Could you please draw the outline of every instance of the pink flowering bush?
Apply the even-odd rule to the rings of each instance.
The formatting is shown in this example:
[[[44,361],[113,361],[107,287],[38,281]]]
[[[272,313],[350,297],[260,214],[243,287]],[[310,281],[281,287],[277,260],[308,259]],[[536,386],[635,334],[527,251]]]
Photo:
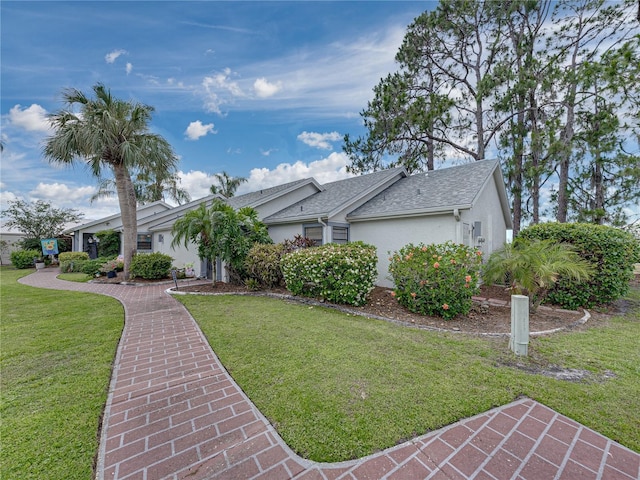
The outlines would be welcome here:
[[[472,305],[472,296],[478,292],[478,282],[482,260],[481,252],[472,248],[450,242],[444,244],[418,245],[408,244],[398,251],[391,254],[389,271],[395,284],[394,295],[398,302],[412,312],[449,319],[461,314],[468,314]]]

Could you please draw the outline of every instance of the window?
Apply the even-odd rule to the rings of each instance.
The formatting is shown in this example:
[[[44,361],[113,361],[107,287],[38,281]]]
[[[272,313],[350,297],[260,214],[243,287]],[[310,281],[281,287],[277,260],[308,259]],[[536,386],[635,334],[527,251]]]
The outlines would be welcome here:
[[[304,236],[314,241],[314,246],[319,246],[323,244],[323,226],[308,226],[304,228]]]
[[[152,235],[150,234],[138,234],[137,237],[137,250],[142,251],[151,251],[152,249]]]
[[[343,244],[348,243],[349,237],[349,227],[338,227],[334,226],[332,229],[332,243]]]

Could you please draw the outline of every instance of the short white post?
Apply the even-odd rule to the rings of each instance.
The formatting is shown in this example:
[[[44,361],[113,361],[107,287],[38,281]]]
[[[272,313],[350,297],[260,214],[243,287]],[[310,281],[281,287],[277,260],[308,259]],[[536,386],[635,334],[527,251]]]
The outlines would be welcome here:
[[[511,332],[509,346],[512,351],[517,355],[522,356],[527,356],[528,352],[529,334],[529,297],[522,295],[511,295]]]

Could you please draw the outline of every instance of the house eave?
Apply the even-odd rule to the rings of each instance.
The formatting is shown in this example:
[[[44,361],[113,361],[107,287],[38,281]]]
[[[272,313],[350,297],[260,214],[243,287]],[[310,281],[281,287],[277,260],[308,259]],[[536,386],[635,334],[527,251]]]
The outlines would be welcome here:
[[[371,214],[354,217],[347,215],[346,218],[350,223],[355,223],[365,221],[383,220],[393,218],[407,218],[423,216],[444,215],[453,215],[455,210],[470,210],[473,206],[470,204],[465,204],[463,205],[455,205],[443,207],[439,207],[391,212],[380,214]]]
[[[318,218],[322,218],[325,222],[328,218],[326,213],[322,213],[318,214],[314,214],[306,216],[301,216],[284,218],[270,221],[266,220],[263,221],[267,226],[274,225],[299,224],[300,223],[318,223]]]

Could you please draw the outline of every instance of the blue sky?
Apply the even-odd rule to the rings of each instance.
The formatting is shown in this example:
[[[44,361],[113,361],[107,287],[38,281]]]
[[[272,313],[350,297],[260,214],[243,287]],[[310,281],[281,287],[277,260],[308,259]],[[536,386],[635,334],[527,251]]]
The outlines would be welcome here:
[[[356,136],[364,132],[359,112],[364,109],[378,80],[396,69],[394,58],[409,23],[424,10],[435,8],[436,2],[414,1],[219,2],[215,1],[42,2],[1,1],[1,132],[3,145],[0,184],[2,206],[13,199],[45,200],[58,207],[77,208],[92,220],[118,211],[116,198],[88,203],[96,188],[96,182],[80,164],[73,169],[50,166],[41,156],[42,142],[49,133],[44,116],[61,108],[60,92],[69,86],[90,93],[93,85],[102,81],[116,97],[146,103],[156,108],[151,128],[169,141],[180,158],[182,184],[194,199],[206,195],[215,173],[223,171],[250,179],[238,193],[312,176],[322,183],[346,177],[347,157],[341,152],[344,133]]]

